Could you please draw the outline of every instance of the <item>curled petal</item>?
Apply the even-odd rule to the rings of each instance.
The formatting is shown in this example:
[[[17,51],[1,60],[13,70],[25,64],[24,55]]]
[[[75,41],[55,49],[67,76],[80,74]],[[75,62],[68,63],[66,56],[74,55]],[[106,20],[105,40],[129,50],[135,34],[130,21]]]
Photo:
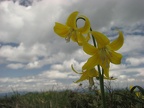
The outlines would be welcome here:
[[[54,28],[54,32],[60,36],[62,37],[66,37],[70,32],[70,28],[67,26],[60,23],[56,22]]]
[[[111,80],[116,80],[118,78],[108,77],[104,76],[104,79]]]
[[[109,52],[112,54],[108,57],[111,63],[116,64],[120,64],[121,63],[122,55],[119,53],[113,51]]]
[[[74,68],[72,64],[71,66],[72,70],[76,73],[78,74],[82,74],[84,72],[77,72]]]
[[[76,29],[76,19],[79,12],[78,11],[74,11],[76,12],[71,13],[68,18],[66,24],[68,26],[72,28]]]
[[[110,41],[105,35],[101,33],[96,31],[93,31],[91,32],[94,37],[95,38],[97,42],[98,48],[102,48],[110,43]]]
[[[83,49],[85,52],[86,53],[90,55],[93,55],[97,53],[98,51],[98,49],[92,45],[87,42],[84,42],[83,45]]]
[[[87,70],[84,72],[78,74],[82,74],[82,75],[79,80],[76,81],[76,83],[89,79],[90,79],[94,77],[98,77],[98,73],[95,68],[91,68],[93,69]],[[77,72],[76,71],[76,73],[77,73]],[[89,80],[89,81],[90,81],[91,80]]]
[[[109,44],[109,45],[111,48],[112,49],[115,51],[120,49],[122,46],[124,42],[124,37],[122,32],[120,30],[119,33],[119,37]]]
[[[86,80],[89,78],[87,70],[86,72],[83,72],[82,77],[81,75],[80,79],[75,82],[76,83]]]
[[[90,30],[90,23],[89,19],[85,16],[79,16],[78,18],[84,19],[85,21],[85,22],[84,26],[78,29],[78,31],[84,34],[88,33]]]

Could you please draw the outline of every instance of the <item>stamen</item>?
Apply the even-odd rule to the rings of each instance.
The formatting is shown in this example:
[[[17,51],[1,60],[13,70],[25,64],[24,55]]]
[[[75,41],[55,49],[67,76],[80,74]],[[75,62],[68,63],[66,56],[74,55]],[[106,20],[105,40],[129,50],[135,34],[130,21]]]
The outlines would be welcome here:
[[[103,65],[105,61],[106,65],[105,65],[108,69],[109,65],[109,58],[108,57],[109,55],[112,56],[108,48],[106,47],[105,47],[101,49],[100,52],[100,57],[102,61],[102,63]]]
[[[65,37],[66,42],[70,42],[71,35],[70,32],[66,38]]]
[[[70,27],[69,34],[68,32],[67,37],[65,37],[66,42],[70,42],[70,39],[72,35],[72,32],[75,31],[71,28]]]

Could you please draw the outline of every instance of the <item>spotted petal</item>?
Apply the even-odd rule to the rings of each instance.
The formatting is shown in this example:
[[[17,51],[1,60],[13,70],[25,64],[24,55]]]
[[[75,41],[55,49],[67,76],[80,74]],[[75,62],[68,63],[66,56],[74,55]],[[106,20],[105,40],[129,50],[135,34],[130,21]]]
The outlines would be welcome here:
[[[122,32],[120,30],[119,32],[119,37],[112,42],[111,42],[109,46],[112,48],[110,49],[113,49],[115,51],[121,48],[124,42],[124,37]]]

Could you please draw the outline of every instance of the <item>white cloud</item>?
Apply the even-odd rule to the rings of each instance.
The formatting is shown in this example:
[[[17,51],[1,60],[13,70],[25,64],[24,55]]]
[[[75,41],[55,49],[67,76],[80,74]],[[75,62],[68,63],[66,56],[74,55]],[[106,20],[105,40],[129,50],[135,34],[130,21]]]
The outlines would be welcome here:
[[[41,66],[41,64],[37,61],[33,61],[35,62],[31,62],[27,64],[27,69],[40,68]]]
[[[24,66],[24,65],[20,63],[15,63],[17,64],[11,63],[13,64],[8,64],[7,67],[13,69],[17,69],[25,67]]]
[[[22,43],[20,43],[20,45],[16,47],[8,46],[10,45],[4,46],[3,45],[0,49],[0,57],[6,58],[8,61],[19,62],[25,62],[37,60],[39,56],[44,56],[48,55],[46,53],[47,50],[43,44],[39,44],[35,43],[33,46],[27,47]]]
[[[51,69],[55,70],[62,71],[64,70],[64,66],[63,66],[60,64],[55,64],[51,66]]]
[[[128,35],[130,36],[125,36],[125,41],[123,47],[119,50],[123,53],[127,52],[125,53],[132,52],[134,53],[130,53],[128,54],[134,55],[138,52],[139,53],[143,48],[144,44],[144,40],[143,36],[141,36],[135,35],[137,36],[133,35]]]
[[[126,61],[128,63],[132,66],[138,66],[142,64],[144,64],[144,57],[137,58],[129,57],[131,58],[127,58]]]
[[[125,69],[126,67],[126,65],[124,64],[118,64],[120,65],[112,64],[111,62],[110,67],[111,71],[112,70]]]
[[[45,0],[35,4],[30,8],[28,9],[23,6],[21,6],[12,2],[2,2],[0,5],[1,8],[0,9],[1,13],[0,18],[1,25],[0,28],[2,28],[0,31],[1,32],[6,34],[8,35],[4,36],[2,35],[0,40],[6,42],[19,42],[23,41],[24,44],[32,44],[36,42],[37,41],[44,41],[50,35],[48,32],[52,31],[52,27],[54,24],[55,19],[59,16],[62,11],[61,8],[60,3],[61,5],[61,1],[57,2],[55,0],[50,2]],[[51,35],[50,37],[52,37]]]
[[[67,77],[69,73],[63,72],[64,73],[57,71],[53,71],[55,70],[51,71],[44,72],[41,74],[39,75],[41,76],[53,79],[57,78],[55,79],[67,78]]]
[[[53,88],[53,86],[63,86],[62,83],[58,82],[57,81],[52,79],[48,79],[44,77],[41,77],[37,75],[37,76],[22,77],[16,78],[12,78],[8,77],[4,78],[0,78],[0,82],[3,83],[0,87],[0,92],[11,92],[12,90],[17,91],[38,91],[45,90],[49,90]]]

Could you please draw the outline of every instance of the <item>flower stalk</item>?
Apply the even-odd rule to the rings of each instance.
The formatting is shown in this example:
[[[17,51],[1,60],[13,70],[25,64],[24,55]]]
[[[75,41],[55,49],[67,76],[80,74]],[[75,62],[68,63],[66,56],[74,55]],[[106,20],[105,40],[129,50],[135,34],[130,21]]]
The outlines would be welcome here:
[[[100,67],[101,69],[100,65],[97,65],[99,76],[99,80],[101,93],[103,105],[103,108],[107,108],[106,105],[106,99],[105,95],[104,82],[104,70],[103,68],[101,73],[101,70]],[[92,38],[94,46],[96,47],[96,44],[95,39],[92,34]],[[92,31],[91,27],[90,30],[91,31]]]
[[[101,71],[100,67],[101,69],[100,65],[97,65],[99,76],[99,80],[101,93],[103,105],[103,108],[107,108],[106,105],[105,93],[104,84],[104,70],[103,68],[101,73]],[[94,47],[96,47],[96,42],[94,37],[92,34],[92,39]],[[81,19],[85,21],[85,19],[81,17],[80,17],[78,18],[77,18],[76,22],[79,20],[77,19]],[[92,29],[90,26],[90,31],[92,31]]]

